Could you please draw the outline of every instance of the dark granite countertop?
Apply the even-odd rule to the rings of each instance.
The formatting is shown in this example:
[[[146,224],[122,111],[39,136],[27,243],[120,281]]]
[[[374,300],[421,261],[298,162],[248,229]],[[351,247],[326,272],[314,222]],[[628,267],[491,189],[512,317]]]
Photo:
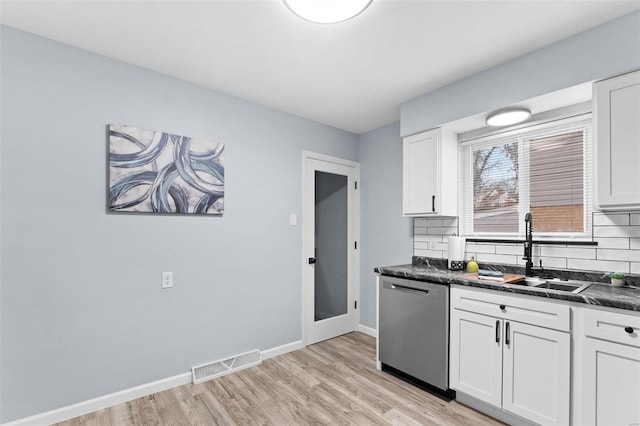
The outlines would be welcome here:
[[[439,283],[444,285],[455,284],[506,292],[563,300],[600,306],[604,306],[628,310],[640,311],[640,286],[636,285],[635,276],[630,280],[634,285],[616,288],[607,283],[594,281],[602,278],[603,274],[598,273],[594,274],[586,272],[556,271],[562,278],[593,283],[589,287],[577,294],[532,287],[520,284],[507,284],[488,281],[463,279],[464,271],[451,271],[447,269],[446,260],[421,258],[414,258],[412,264],[379,267],[375,268],[375,272],[388,276]],[[516,267],[502,267],[495,265],[489,268],[482,264],[483,268],[498,270],[515,273],[523,273]]]

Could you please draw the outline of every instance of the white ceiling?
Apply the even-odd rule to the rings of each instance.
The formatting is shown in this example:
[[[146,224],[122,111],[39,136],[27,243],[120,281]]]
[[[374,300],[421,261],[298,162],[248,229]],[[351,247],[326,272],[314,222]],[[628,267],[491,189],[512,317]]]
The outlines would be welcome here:
[[[61,1],[1,0],[0,21],[4,24],[294,114],[359,134],[399,120],[399,104],[415,97],[640,8],[640,0],[617,1],[613,0],[511,0],[493,1],[374,0],[370,7],[355,19],[334,25],[311,24],[293,15],[280,0],[136,1]]]

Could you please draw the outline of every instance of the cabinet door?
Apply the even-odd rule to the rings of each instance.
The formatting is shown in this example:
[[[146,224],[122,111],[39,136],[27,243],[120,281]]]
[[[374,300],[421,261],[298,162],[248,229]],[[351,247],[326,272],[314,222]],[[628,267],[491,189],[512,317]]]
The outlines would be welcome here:
[[[582,420],[583,425],[597,425],[601,426],[618,425],[635,425],[640,424],[640,348],[623,345],[585,337],[583,341],[582,362],[583,397],[581,402]]]
[[[403,214],[408,216],[415,215],[434,215],[438,213],[439,196],[438,192],[439,182],[439,128],[421,134],[405,138],[403,142]]]
[[[450,387],[497,407],[501,407],[502,389],[502,333],[503,321],[495,318],[454,309],[451,314],[450,359]]]
[[[595,137],[595,156],[594,160],[596,176],[595,187],[596,208],[620,208],[640,206],[640,141],[640,71],[631,73],[599,82],[594,85]]]
[[[568,333],[511,321],[505,321],[503,386],[503,408],[542,425],[568,425],[570,408],[570,337]]]

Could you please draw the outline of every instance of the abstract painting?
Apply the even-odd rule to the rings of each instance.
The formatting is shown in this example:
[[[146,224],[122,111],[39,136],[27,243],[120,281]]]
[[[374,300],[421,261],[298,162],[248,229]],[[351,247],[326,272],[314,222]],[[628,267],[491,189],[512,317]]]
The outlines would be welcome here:
[[[109,210],[115,212],[136,212],[222,215],[224,210],[224,171],[223,144],[209,141],[123,125],[109,125]]]

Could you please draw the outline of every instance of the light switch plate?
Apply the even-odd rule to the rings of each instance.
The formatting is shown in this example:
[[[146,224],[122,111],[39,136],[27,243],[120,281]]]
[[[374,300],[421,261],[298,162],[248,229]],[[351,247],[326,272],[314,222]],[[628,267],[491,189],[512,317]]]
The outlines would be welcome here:
[[[165,289],[166,288],[172,288],[173,286],[173,273],[171,272],[162,272],[162,277],[161,288]]]

